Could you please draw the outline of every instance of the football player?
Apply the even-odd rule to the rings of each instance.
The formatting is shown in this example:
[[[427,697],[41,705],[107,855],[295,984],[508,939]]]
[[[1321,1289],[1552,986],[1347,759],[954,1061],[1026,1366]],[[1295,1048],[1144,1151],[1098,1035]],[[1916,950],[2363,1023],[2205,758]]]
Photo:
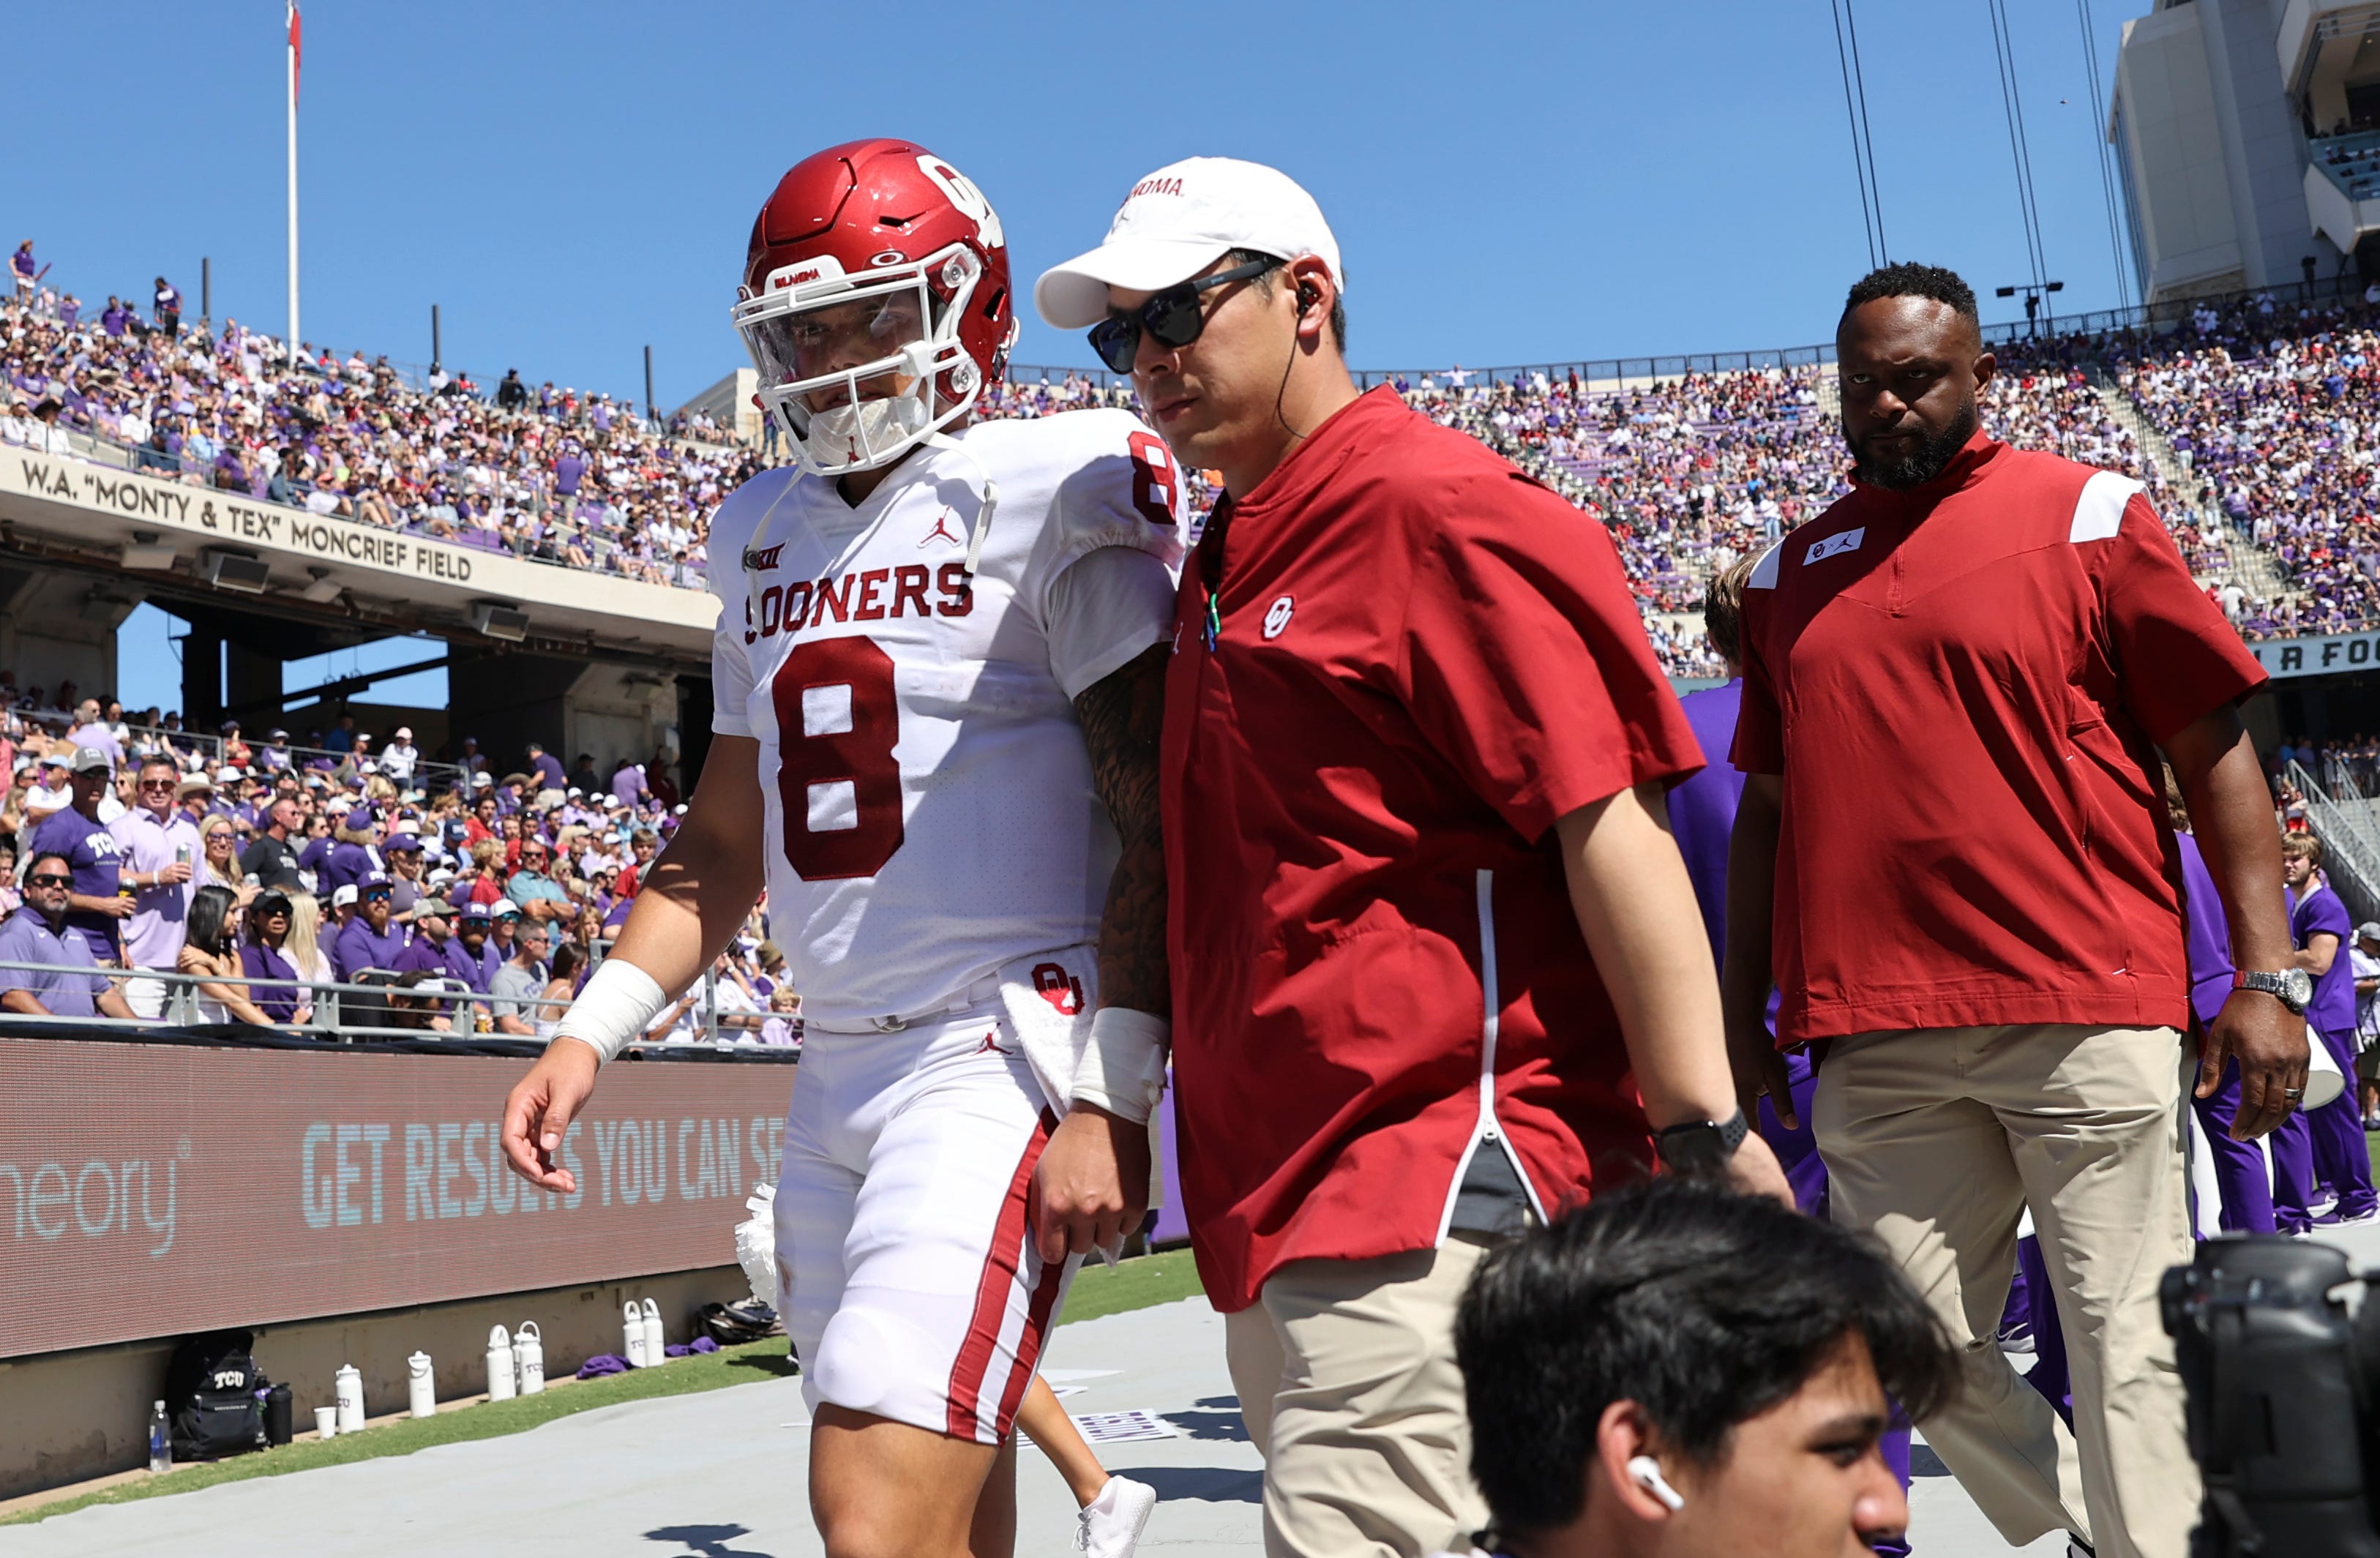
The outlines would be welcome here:
[[[590,1097],[599,1064],[641,1033],[735,933],[763,888],[808,1019],[774,1203],[783,1310],[815,1418],[809,1465],[812,1514],[834,1558],[1006,1552],[1014,1542],[1013,1421],[1073,1272],[1136,1226],[1148,1199],[1148,1118],[1162,1089],[1169,1010],[1155,752],[1183,510],[1180,473],[1161,442],[1129,413],[1110,408],[970,425],[979,395],[1002,371],[1017,325],[1002,227],[977,186],[922,146],[880,139],[821,151],[787,172],[756,220],[734,318],[760,371],[759,401],[792,438],[796,465],[762,471],[722,503],[710,530],[710,581],[722,604],[713,653],[714,739],[682,827],[651,869],[618,942],[504,1108],[507,1156],[535,1184],[571,1187],[552,1158]]]

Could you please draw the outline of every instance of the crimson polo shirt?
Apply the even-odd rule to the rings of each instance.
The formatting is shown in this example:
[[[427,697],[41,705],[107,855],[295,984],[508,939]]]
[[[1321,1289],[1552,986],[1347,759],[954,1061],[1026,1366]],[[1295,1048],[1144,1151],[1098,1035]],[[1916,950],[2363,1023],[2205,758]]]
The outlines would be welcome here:
[[[2045,1023],[2185,1027],[2189,1012],[2178,848],[2167,818],[2155,744],[2262,687],[2265,675],[2192,577],[2136,481],[2046,454],[2020,452],[1978,432],[1935,481],[1901,493],[1863,484],[1763,556],[1743,592],[1745,690],[1732,755],[1738,768],[1784,776],[1773,945],[1780,1045],[1881,1029]]]
[[[1550,828],[1560,815],[1638,784],[1698,769],[1702,755],[1650,649],[1605,529],[1465,435],[1436,426],[1381,388],[1340,410],[1245,500],[1220,508],[1184,575],[1167,689],[1161,770],[1174,991],[1173,1053],[1183,1195],[1205,1289],[1222,1310],[1245,1308],[1281,1262],[1306,1258],[1361,1259],[1432,1248],[1445,1235],[1458,1184],[1476,1151],[1505,1153],[1541,1214],[1584,1198],[1599,1176],[1643,1173],[1650,1145],[1614,1014],[1580,935]],[[1220,639],[1207,649],[1204,574],[1222,545]]]

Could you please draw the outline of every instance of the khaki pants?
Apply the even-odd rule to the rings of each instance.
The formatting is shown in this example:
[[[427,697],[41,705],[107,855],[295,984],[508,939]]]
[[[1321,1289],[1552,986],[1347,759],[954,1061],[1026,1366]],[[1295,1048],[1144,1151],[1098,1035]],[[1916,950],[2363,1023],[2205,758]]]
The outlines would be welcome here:
[[[1289,1263],[1266,1282],[1258,1304],[1227,1317],[1227,1359],[1251,1439],[1265,1456],[1264,1533],[1267,1558],[1406,1558],[1469,1548],[1468,1536],[1487,1524],[1488,1511],[1469,1475],[1470,1440],[1462,1378],[1454,1361],[1451,1333],[1455,1310],[1468,1278],[1491,1247],[1477,1236],[1457,1233],[1440,1248],[1361,1260],[1312,1260]]]
[[[2010,1543],[2021,1545],[2059,1528],[2094,1540],[2099,1558],[2184,1558],[2198,1513],[2201,1481],[2187,1452],[2182,1390],[2156,1298],[2162,1272],[2191,1258],[2183,1153],[2184,1042],[2176,1030],[2047,1025],[1871,1033],[1836,1041],[1820,1069],[1812,1126],[1831,1178],[1833,1219],[1879,1236],[1963,1348],[1966,1390],[1959,1402],[1919,1426],[1960,1482]],[[2075,1431],[2008,1364],[1994,1340],[2010,1284],[2019,1216],[2030,1207],[2070,1353]]]

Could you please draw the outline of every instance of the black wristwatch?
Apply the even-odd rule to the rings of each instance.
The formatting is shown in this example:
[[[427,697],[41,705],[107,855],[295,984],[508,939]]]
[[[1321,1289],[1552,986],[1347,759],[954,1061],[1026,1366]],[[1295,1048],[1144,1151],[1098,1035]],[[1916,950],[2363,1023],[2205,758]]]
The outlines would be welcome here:
[[[1660,1129],[1655,1132],[1655,1142],[1662,1165],[1671,1173],[1689,1178],[1725,1178],[1730,1159],[1749,1134],[1749,1126],[1741,1108],[1724,1122],[1689,1121]]]

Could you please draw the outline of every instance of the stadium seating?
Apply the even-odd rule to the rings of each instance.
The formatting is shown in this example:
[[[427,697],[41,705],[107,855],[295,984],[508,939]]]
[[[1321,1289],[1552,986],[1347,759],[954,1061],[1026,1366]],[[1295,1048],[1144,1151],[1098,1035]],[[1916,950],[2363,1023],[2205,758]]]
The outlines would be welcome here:
[[[699,587],[710,509],[771,453],[653,433],[625,406],[546,386],[493,397],[461,379],[438,393],[405,383],[384,361],[323,352],[293,372],[272,340],[233,325],[170,341],[100,313],[70,322],[37,305],[3,304],[0,319],[0,443],[30,441],[16,401],[61,400],[65,424],[121,462],[365,522],[684,587]],[[2259,294],[2205,305],[2162,333],[2064,336],[2000,346],[2001,376],[1986,396],[1986,425],[2011,441],[2121,471],[2143,481],[2191,564],[2249,638],[2344,628],[2380,619],[2380,550],[2363,498],[2380,421],[2371,305],[2353,302],[2301,308]],[[1390,381],[1421,411],[1487,443],[1609,527],[1663,664],[1679,676],[1716,674],[1694,618],[1709,575],[1815,515],[1847,489],[1848,464],[1828,399],[1830,368],[1813,366],[1690,373],[1614,386],[1553,371],[1400,375]],[[1087,406],[1132,406],[1128,386],[1108,375],[1020,368],[990,389],[979,415],[1030,419]],[[2125,396],[2173,446],[2181,485],[2151,460],[2108,396]],[[2255,593],[2234,568],[2235,547],[2267,548],[2279,588]],[[2380,151],[2380,135],[2339,140],[2340,168]],[[1189,483],[1194,529],[1217,494],[1210,472]]]

